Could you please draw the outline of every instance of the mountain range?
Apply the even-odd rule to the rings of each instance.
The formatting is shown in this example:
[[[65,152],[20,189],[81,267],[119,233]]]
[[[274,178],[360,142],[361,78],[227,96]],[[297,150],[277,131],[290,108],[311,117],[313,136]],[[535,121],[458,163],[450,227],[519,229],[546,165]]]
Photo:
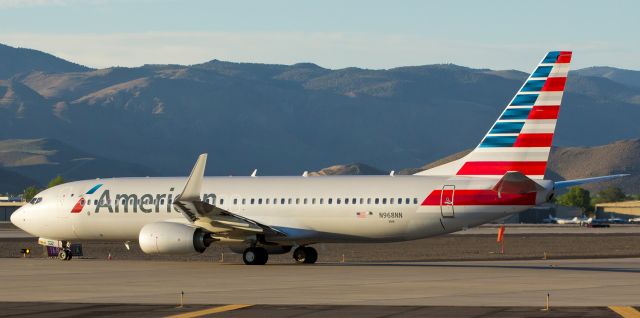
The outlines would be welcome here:
[[[90,157],[107,164],[121,165],[117,170],[106,170],[99,175],[186,175],[199,153],[209,152],[207,172],[212,175],[248,174],[256,167],[261,174],[297,174],[347,162],[364,162],[385,171],[420,166],[476,145],[528,74],[519,71],[476,69],[450,64],[412,66],[381,70],[350,68],[331,70],[309,63],[282,65],[225,62],[216,60],[194,65],[148,65],[132,68],[93,69],[63,60],[43,52],[0,45],[0,140],[40,140],[48,150],[68,146],[78,153],[69,157]],[[638,83],[640,72],[606,67],[593,67],[570,72],[554,144],[565,147],[605,145],[623,139],[634,139],[640,137],[640,87]],[[40,182],[41,174],[10,167],[3,163],[4,168]],[[65,160],[49,159],[58,163]]]

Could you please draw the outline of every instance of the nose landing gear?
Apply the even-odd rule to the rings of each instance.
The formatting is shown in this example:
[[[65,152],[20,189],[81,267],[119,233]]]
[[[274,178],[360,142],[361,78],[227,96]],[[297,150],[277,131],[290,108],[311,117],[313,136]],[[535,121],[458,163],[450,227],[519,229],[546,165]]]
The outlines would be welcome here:
[[[317,251],[313,247],[307,246],[299,246],[299,247],[295,249],[293,253],[293,257],[297,263],[304,264],[313,264],[317,261],[318,257],[318,255]]]
[[[62,248],[58,253],[58,259],[60,260],[67,261],[72,259],[72,254],[70,250],[65,248]]]

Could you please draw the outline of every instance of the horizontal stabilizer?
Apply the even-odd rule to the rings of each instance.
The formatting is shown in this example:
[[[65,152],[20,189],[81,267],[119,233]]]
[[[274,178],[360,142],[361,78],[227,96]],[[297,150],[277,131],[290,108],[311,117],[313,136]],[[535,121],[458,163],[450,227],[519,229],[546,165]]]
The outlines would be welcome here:
[[[492,189],[493,191],[498,192],[498,194],[504,193],[511,194],[522,194],[540,191],[545,189],[533,180],[522,173],[517,171],[509,171],[500,179]]]
[[[615,175],[603,176],[590,178],[578,179],[562,181],[555,182],[555,188],[557,189],[575,186],[585,184],[605,181],[615,179],[622,177],[629,176],[629,174],[617,174]]]

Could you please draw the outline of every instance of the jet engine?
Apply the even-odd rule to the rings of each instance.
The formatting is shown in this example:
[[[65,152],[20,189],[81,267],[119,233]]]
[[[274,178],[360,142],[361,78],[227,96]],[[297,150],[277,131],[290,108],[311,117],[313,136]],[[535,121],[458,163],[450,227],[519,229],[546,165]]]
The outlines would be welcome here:
[[[178,254],[203,253],[209,245],[216,240],[211,234],[202,228],[194,227],[185,224],[168,222],[156,222],[145,225],[141,230],[139,234],[139,244],[144,253],[151,254]]]

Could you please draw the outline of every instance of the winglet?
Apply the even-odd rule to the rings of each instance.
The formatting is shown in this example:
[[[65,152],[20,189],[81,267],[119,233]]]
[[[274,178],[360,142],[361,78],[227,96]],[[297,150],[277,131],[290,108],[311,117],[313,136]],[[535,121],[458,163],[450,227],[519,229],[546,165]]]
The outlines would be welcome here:
[[[195,164],[184,188],[181,194],[174,199],[177,201],[193,201],[200,200],[200,194],[206,163],[207,157],[207,153],[200,155],[197,160]]]

